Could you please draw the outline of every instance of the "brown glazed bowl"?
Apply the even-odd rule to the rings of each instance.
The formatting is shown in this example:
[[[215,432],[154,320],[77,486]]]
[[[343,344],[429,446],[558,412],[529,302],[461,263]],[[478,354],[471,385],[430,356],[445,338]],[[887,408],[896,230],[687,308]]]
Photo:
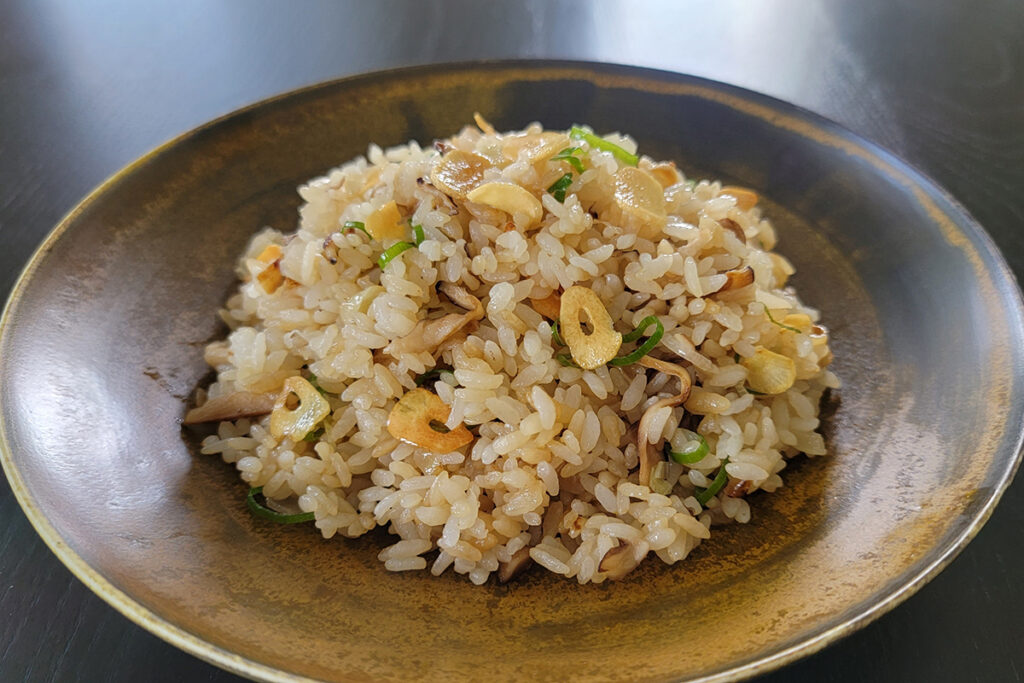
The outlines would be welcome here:
[[[907,598],[953,558],[987,519],[1018,465],[1024,419],[1024,334],[1020,293],[1006,265],[986,235],[947,194],[902,161],[821,118],[761,95],[685,76],[606,64],[506,62],[417,68],[356,77],[305,89],[234,113],[163,146],[110,179],[69,214],[34,256],[6,307],[0,340],[3,464],[17,497],[41,536],[76,575],[123,614],[175,645],[224,668],[259,679],[733,680],[761,673],[808,654],[872,620]],[[643,153],[676,161],[685,172],[752,187],[762,194],[781,238],[779,249],[798,267],[794,285],[832,328],[836,370],[844,384],[825,419],[829,458],[793,460],[780,493],[752,497],[753,521],[721,529],[682,563],[670,567],[652,559],[621,582],[584,586],[534,570],[514,584],[474,587],[462,576],[386,572],[376,556],[384,537],[323,541],[312,527],[280,527],[249,515],[234,468],[197,453],[180,423],[190,394],[207,374],[201,346],[224,332],[215,313],[235,284],[232,264],[252,233],[266,224],[289,230],[296,224],[297,185],[377,144],[384,146],[448,136],[470,121],[477,110],[502,130],[538,121],[557,129],[578,123],[634,134]]]

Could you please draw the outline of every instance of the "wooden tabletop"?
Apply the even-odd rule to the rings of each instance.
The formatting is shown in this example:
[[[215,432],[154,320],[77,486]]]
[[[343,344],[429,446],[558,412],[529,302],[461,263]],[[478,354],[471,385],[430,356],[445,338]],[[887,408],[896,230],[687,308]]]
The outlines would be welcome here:
[[[790,0],[661,2],[628,0],[481,3],[470,0],[274,2],[270,0],[148,2],[57,0],[8,0],[0,5],[0,300],[5,299],[23,264],[58,219],[103,179],[156,145],[215,116],[283,91],[344,75],[406,65],[487,58],[538,57],[618,62],[691,73],[766,93],[822,114],[898,154],[949,190],[992,235],[1020,280],[1024,272],[1024,4],[1014,0],[932,0]],[[1024,480],[1010,487],[990,521],[957,560],[904,605],[822,652],[761,679],[765,681],[1024,681]],[[0,482],[0,669],[2,681],[229,681],[238,679],[170,646],[118,614],[66,570],[32,530],[5,481]]]

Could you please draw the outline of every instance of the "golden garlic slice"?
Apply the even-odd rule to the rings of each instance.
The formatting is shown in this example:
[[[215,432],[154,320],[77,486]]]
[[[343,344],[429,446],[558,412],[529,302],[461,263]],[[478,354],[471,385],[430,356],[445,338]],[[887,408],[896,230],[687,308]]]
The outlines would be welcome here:
[[[737,186],[724,186],[719,194],[733,197],[736,201],[736,205],[740,210],[747,211],[753,208],[759,202],[759,197],[756,192],[749,189]]]
[[[310,382],[300,376],[294,376],[287,379],[271,413],[269,427],[272,435],[279,440],[287,436],[297,441],[309,434],[330,412],[329,404]],[[298,407],[289,408],[289,399],[293,394],[298,400]]]
[[[637,232],[641,237],[652,239],[661,234],[666,223],[666,214],[663,190],[662,186],[652,175],[641,169],[627,166],[619,170],[615,175],[615,187],[614,194],[617,205],[621,212],[623,226]]]
[[[796,379],[795,362],[790,358],[763,348],[758,348],[753,356],[741,360],[741,364],[748,369],[747,384],[750,389],[759,393],[772,395],[784,392],[793,386]]]
[[[622,344],[622,335],[614,330],[612,319],[598,295],[588,288],[580,286],[571,286],[561,294],[559,313],[561,335],[568,347],[573,360],[583,369],[594,369],[603,365],[616,356]],[[582,326],[584,312],[591,329],[590,333],[585,332]]]
[[[387,240],[398,240],[405,239],[408,234],[408,228],[402,217],[395,201],[390,201],[375,211],[366,219],[365,224],[366,231],[376,240],[380,242]]]
[[[388,419],[387,428],[390,434],[398,439],[437,454],[449,453],[472,442],[474,437],[463,424],[449,430],[445,425],[450,413],[450,408],[435,394],[423,388],[418,388],[405,393],[392,409]]]
[[[481,182],[487,169],[492,167],[492,163],[483,157],[472,153],[459,150],[452,150],[446,154],[434,168],[431,174],[431,183],[451,197],[462,199]]]
[[[467,194],[466,198],[470,201],[482,204],[505,212],[511,215],[518,213],[525,215],[528,220],[528,227],[539,223],[543,215],[543,207],[540,200],[524,188],[519,185],[512,183],[498,181],[486,183],[477,187]]]

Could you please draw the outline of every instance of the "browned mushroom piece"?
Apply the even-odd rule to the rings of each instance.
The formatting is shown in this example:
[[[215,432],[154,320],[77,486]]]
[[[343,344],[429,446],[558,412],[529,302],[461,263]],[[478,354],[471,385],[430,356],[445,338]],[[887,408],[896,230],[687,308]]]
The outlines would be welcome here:
[[[728,481],[724,490],[726,497],[737,498],[742,497],[748,493],[752,482],[749,480],[743,480],[731,477]]]
[[[747,266],[741,269],[725,272],[726,280],[725,284],[715,293],[737,290],[750,285],[754,283],[755,275],[752,267]]]
[[[506,562],[499,562],[498,575],[499,582],[503,584],[507,582],[524,571],[532,562],[529,552],[530,547],[523,547],[511,556],[510,560]]]
[[[740,242],[746,243],[747,239],[743,230],[737,222],[729,218],[724,218],[718,221],[722,228],[731,232],[735,235]]]
[[[217,397],[207,401],[202,405],[188,411],[183,421],[184,424],[195,424],[239,419],[245,417],[254,417],[269,414],[274,408],[276,396],[272,394],[259,394],[241,391]]]
[[[441,285],[441,291],[446,294],[451,301],[462,308],[467,309],[466,313],[451,313],[435,319],[419,321],[410,333],[394,341],[382,350],[394,358],[406,353],[433,352],[468,325],[483,318],[484,310],[481,301],[461,287],[448,283]]]
[[[674,407],[683,403],[688,399],[691,388],[691,380],[687,371],[679,365],[645,356],[636,362],[645,367],[678,377],[680,381],[680,390],[676,395],[660,399],[651,405],[644,413],[639,421],[637,433],[637,444],[640,469],[639,474],[639,484],[644,485],[649,485],[652,470],[657,460],[657,455],[652,451],[649,436],[650,421],[659,409],[667,406]]]
[[[610,580],[620,580],[639,565],[646,553],[640,554],[637,547],[621,539],[619,545],[609,550],[604,556],[598,566],[599,571],[604,572]]]

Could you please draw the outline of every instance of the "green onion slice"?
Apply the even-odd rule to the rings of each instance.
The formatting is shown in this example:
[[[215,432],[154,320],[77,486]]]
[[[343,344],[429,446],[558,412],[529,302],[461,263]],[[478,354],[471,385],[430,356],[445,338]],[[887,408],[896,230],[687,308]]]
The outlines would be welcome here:
[[[774,324],[780,327],[794,332],[799,334],[803,332],[799,329],[782,323],[777,321],[772,315],[766,304],[761,303],[764,308],[765,312],[770,321]]]
[[[425,235],[423,227],[420,225],[414,224],[411,226],[414,234],[414,242],[416,247],[419,247],[425,239]]]
[[[725,458],[717,474],[709,487],[705,489],[698,489],[694,496],[703,507],[723,488],[728,479],[728,475],[726,471],[726,466],[729,460]]]
[[[302,523],[314,520],[315,516],[313,512],[292,514],[285,514],[277,512],[265,506],[256,499],[256,495],[262,495],[262,487],[254,487],[249,490],[246,500],[247,505],[250,511],[255,515],[274,522],[284,524],[289,524]]]
[[[401,241],[395,243],[384,251],[378,259],[378,265],[382,271],[393,259],[406,250],[415,248],[415,245],[409,242]]]
[[[570,130],[570,136],[572,139],[583,140],[593,147],[611,153],[617,158],[624,163],[631,166],[637,166],[639,159],[637,155],[629,152],[621,147],[602,138],[578,126],[573,126]]]
[[[551,332],[552,340],[557,346],[561,347],[566,345],[560,334],[560,323],[558,319],[554,319],[551,325]]]
[[[318,382],[316,375],[310,372],[308,380],[311,385],[322,395],[326,395],[327,394],[326,390],[321,387]]]
[[[574,146],[562,150],[551,159],[555,161],[564,161],[570,164],[577,173],[582,174],[584,171],[583,161],[574,155],[583,152],[582,147]]]
[[[556,360],[564,367],[574,367],[579,368],[578,364],[571,358],[571,354],[567,353],[562,353],[555,356]]]
[[[345,231],[358,230],[363,232],[366,236],[372,240],[372,236],[368,232],[365,227],[364,223],[360,221],[346,221],[343,225],[342,230]]]
[[[704,436],[690,430],[679,428],[671,441],[665,443],[664,452],[667,457],[680,464],[693,464],[703,459],[709,451],[709,446]],[[676,438],[677,434],[680,438]]]
[[[546,189],[558,202],[562,203],[564,202],[567,190],[572,183],[572,174],[567,172]]]
[[[324,427],[321,427],[308,433],[303,437],[303,441],[310,442],[315,442],[324,435],[325,431]]]
[[[761,392],[754,390],[747,386],[744,386],[744,390],[751,394],[758,396],[761,396],[768,395],[763,392]]]
[[[425,384],[434,382],[441,378],[441,375],[446,374],[446,373],[455,376],[451,368],[444,367],[440,367],[428,371],[414,378],[414,382],[417,387],[421,387]]]
[[[646,329],[652,325],[656,326],[656,331],[631,353],[611,359],[608,364],[614,366],[624,366],[634,363],[654,349],[661,340],[664,334],[664,327],[660,319],[652,315],[643,319],[633,331],[623,336],[623,343],[635,341],[641,336]]]

